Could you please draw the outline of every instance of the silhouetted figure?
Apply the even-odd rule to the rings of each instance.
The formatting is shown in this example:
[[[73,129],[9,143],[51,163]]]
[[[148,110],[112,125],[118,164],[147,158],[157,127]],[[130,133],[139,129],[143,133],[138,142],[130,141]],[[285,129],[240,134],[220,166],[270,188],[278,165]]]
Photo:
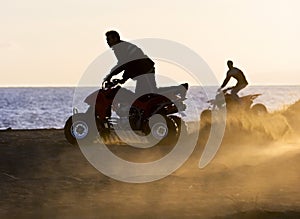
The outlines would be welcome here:
[[[111,78],[116,75],[123,71],[121,83],[125,83],[129,78],[136,80],[136,86],[135,93],[154,93],[156,90],[155,72],[154,63],[148,56],[146,56],[140,48],[133,44],[125,41],[122,41],[118,32],[113,30],[106,33],[106,37],[108,45],[112,48],[118,61],[117,65],[111,69],[110,73],[106,76],[105,81],[110,81]]]
[[[243,72],[239,69],[235,67],[233,67],[233,62],[229,60],[227,63],[229,70],[227,71],[227,75],[223,83],[219,89],[221,89],[225,87],[229,81],[231,77],[235,78],[237,80],[237,84],[234,86],[227,89],[231,89],[231,94],[234,99],[239,100],[237,93],[248,85],[248,83]]]

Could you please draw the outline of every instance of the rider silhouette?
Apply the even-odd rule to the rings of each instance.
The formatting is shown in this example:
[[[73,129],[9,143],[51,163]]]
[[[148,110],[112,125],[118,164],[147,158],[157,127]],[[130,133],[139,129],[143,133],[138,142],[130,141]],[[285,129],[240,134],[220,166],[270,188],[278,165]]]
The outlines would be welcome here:
[[[110,73],[106,76],[105,81],[110,81],[111,78],[116,75],[123,71],[121,83],[125,83],[129,78],[136,80],[136,84],[135,93],[143,93],[141,94],[150,93],[154,93],[156,89],[155,73],[154,62],[147,56],[143,52],[140,48],[133,44],[125,41],[122,41],[118,32],[113,30],[106,32],[106,39],[108,44],[113,50],[118,61],[117,65],[111,69]]]
[[[233,62],[230,60],[228,60],[227,63],[229,70],[227,71],[227,75],[224,81],[219,89],[220,90],[226,86],[232,76],[234,78],[237,80],[237,84],[234,86],[227,89],[231,89],[231,93],[232,97],[236,100],[239,100],[239,95],[238,97],[237,93],[248,85],[248,83],[243,72],[239,69],[235,67],[233,67]]]

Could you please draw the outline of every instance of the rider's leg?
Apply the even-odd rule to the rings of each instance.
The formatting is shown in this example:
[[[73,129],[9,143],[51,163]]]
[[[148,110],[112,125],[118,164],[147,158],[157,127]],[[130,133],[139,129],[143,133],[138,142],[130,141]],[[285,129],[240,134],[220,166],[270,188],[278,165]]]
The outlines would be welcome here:
[[[232,89],[231,94],[232,99],[235,101],[240,102],[239,96],[237,94],[238,90],[237,92],[236,89]]]
[[[236,85],[236,86],[232,88],[231,93],[232,98],[237,101],[240,102],[239,96],[237,94],[239,91],[246,87],[246,84],[240,84]]]
[[[147,73],[139,76],[135,78],[136,80],[136,86],[135,93],[138,94],[154,93],[156,93],[157,89],[155,77],[154,68],[152,70]]]

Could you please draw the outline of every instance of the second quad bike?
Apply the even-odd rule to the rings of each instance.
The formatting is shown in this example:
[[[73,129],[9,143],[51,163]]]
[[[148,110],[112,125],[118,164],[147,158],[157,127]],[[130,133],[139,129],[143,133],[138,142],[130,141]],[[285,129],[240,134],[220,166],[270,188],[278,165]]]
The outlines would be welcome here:
[[[239,98],[239,99],[234,98],[228,91],[233,88],[228,88],[223,90],[218,90],[215,99],[212,99],[207,102],[210,104],[208,108],[201,112],[201,117],[200,117],[202,121],[206,121],[211,119],[211,111],[214,110],[218,110],[222,109],[226,107],[227,112],[230,113],[242,112],[251,113],[256,115],[260,115],[264,114],[268,112],[266,106],[261,103],[258,103],[254,104],[254,100],[262,94],[252,94],[240,97]]]

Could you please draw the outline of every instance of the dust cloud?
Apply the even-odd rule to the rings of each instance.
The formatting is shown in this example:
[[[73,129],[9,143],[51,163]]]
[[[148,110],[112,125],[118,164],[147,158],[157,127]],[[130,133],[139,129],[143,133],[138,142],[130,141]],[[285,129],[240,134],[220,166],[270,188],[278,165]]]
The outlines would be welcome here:
[[[300,194],[299,189],[300,183],[300,139],[299,135],[300,129],[300,102],[297,102],[286,109],[261,115],[250,114],[245,112],[228,112],[225,132],[221,146],[216,156],[208,166],[203,169],[198,169],[198,163],[210,131],[210,124],[202,124],[197,145],[193,153],[185,164],[171,175],[161,180],[144,184],[128,184],[105,178],[101,178],[93,187],[86,188],[87,193],[81,195],[81,199],[91,199],[95,205],[94,211],[98,211],[99,205],[103,209],[102,216],[117,216],[135,218],[139,218],[143,216],[180,218],[184,217],[211,218],[229,215],[228,218],[234,218],[234,214],[238,214],[247,212],[254,218],[269,212],[280,212],[288,216],[291,211],[300,211]],[[161,158],[171,150],[173,146],[157,146],[150,149],[141,150],[127,146],[117,146],[113,145],[110,150],[124,159],[135,162],[148,162]],[[74,200],[74,193],[65,194],[59,197],[63,200]],[[82,173],[88,173],[83,168]],[[190,133],[194,131],[190,129]]]

